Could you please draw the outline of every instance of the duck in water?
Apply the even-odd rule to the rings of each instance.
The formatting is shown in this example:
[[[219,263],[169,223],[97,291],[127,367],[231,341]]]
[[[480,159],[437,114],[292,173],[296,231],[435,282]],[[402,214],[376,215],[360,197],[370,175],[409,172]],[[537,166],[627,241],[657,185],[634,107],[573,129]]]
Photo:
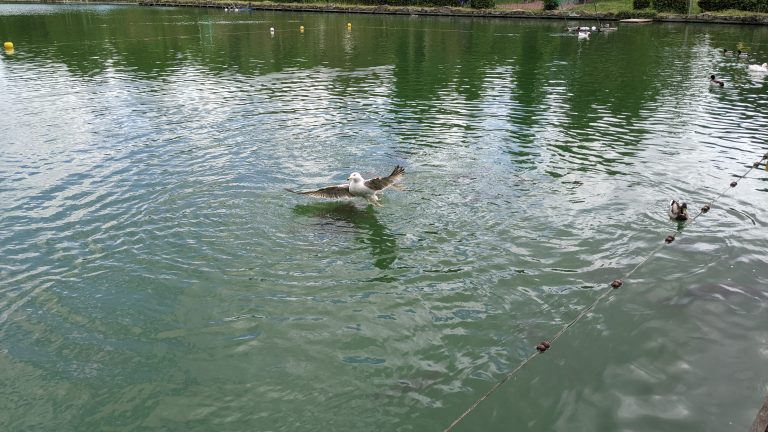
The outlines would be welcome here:
[[[724,87],[724,82],[717,79],[716,78],[716,77],[713,73],[710,77],[710,84],[713,85],[717,85],[721,87]]]
[[[687,204],[683,202],[684,203],[679,203],[675,200],[670,201],[670,208],[668,212],[670,219],[680,221],[684,221],[688,220],[689,216],[687,210]]]

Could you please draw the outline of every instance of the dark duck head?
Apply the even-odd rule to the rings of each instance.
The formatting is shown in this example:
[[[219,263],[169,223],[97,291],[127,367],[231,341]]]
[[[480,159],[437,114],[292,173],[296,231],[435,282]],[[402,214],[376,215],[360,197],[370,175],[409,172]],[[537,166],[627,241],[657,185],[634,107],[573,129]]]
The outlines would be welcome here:
[[[675,200],[670,201],[670,208],[668,212],[670,219],[680,221],[684,221],[688,220],[689,216],[687,210],[687,204],[683,202],[684,203],[679,203]]]

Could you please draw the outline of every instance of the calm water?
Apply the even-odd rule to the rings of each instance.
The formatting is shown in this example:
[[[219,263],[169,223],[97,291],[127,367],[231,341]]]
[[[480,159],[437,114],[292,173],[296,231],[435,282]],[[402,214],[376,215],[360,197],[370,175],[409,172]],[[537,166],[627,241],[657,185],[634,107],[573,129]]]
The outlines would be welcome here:
[[[574,22],[276,13],[94,6],[0,5],[0,38],[15,42],[16,52],[0,56],[2,130],[0,144],[0,431],[436,431],[444,428],[562,326],[652,252],[676,226],[666,219],[669,199],[684,199],[695,210],[724,190],[768,149],[768,84],[742,62],[717,51],[745,46],[760,63],[768,60],[768,27],[621,24],[618,31],[581,40],[562,31]],[[514,377],[455,429],[463,431],[747,431],[768,387],[768,173],[757,169],[627,279],[626,284]],[[406,191],[386,190],[381,207],[318,201],[284,192],[285,187],[306,189],[344,182],[351,171],[385,175],[397,164],[406,166]],[[727,82],[723,90],[708,87],[710,72]]]

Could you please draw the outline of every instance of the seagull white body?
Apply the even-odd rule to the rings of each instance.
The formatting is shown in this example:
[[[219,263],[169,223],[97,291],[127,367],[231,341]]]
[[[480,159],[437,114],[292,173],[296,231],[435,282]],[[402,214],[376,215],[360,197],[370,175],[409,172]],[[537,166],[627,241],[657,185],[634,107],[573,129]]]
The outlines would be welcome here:
[[[754,64],[749,65],[748,68],[750,71],[761,72],[768,72],[768,63],[763,63],[762,65]]]
[[[349,183],[348,188],[350,193],[356,196],[366,198],[370,202],[378,202],[378,198],[376,195],[377,190],[369,188],[365,185],[365,180],[359,173],[355,172],[350,175],[348,179]]]
[[[299,194],[321,198],[340,199],[346,199],[358,197],[366,199],[370,203],[379,207],[379,201],[377,193],[391,186],[397,188],[396,183],[401,180],[405,172],[404,168],[397,165],[390,175],[382,178],[378,177],[372,179],[366,180],[357,172],[353,172],[348,178],[349,183],[344,185],[332,186],[327,187],[316,190],[303,192],[297,192],[289,189],[289,191]]]

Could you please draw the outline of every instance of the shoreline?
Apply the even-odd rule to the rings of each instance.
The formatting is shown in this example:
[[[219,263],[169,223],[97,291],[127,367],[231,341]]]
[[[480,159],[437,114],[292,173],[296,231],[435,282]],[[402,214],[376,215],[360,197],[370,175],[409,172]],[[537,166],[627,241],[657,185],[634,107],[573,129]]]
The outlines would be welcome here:
[[[386,5],[372,6],[325,3],[286,3],[235,1],[197,0],[159,0],[111,1],[25,0],[10,0],[3,3],[28,4],[98,4],[133,5],[155,7],[185,7],[214,8],[235,7],[254,10],[322,13],[338,13],[404,15],[447,16],[474,18],[541,19],[591,20],[618,21],[630,18],[640,18],[649,19],[655,23],[689,23],[755,25],[768,25],[768,16],[747,15],[739,16],[720,16],[703,13],[695,15],[674,15],[668,14],[649,16],[642,11],[630,11],[615,13],[593,13],[581,11],[563,10],[550,11],[515,9],[479,9],[444,7],[406,6],[390,6]]]

